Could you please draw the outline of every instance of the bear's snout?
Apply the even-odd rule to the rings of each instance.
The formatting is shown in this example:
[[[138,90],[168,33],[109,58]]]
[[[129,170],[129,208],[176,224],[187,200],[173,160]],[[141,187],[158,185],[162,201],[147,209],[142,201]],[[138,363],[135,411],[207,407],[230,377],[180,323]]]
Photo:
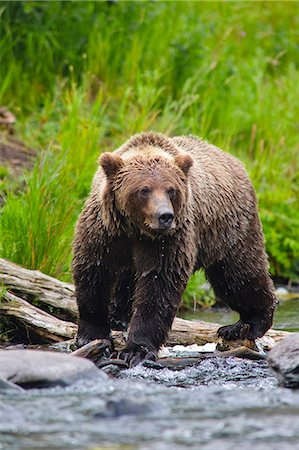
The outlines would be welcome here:
[[[158,217],[159,228],[162,229],[166,229],[170,228],[174,218],[174,214],[170,211],[166,211],[168,210],[161,212],[160,215]]]
[[[154,191],[150,197],[146,213],[148,218],[145,222],[150,222],[150,228],[157,231],[166,231],[175,228],[175,219],[173,206],[169,198],[164,190],[159,191]]]

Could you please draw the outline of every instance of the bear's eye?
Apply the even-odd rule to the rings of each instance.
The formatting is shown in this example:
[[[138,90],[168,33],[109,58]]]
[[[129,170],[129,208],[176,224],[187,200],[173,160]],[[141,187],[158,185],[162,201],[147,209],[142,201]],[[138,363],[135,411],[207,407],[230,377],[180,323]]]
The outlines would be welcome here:
[[[147,198],[150,193],[150,189],[146,187],[145,187],[143,188],[139,191],[139,194],[142,199],[143,198]]]
[[[176,196],[176,192],[174,188],[172,188],[172,187],[168,189],[167,192],[170,198],[174,198]]]

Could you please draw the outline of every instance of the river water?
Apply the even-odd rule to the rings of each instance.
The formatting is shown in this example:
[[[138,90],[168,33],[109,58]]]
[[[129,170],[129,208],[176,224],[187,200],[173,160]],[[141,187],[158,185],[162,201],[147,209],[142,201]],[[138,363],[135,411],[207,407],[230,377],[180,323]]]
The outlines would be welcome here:
[[[273,328],[288,331],[299,332],[299,298],[295,297],[287,300],[281,300],[277,306],[275,312]],[[230,310],[208,308],[210,309],[197,311],[191,313],[187,313],[184,318],[192,320],[196,319],[205,321],[218,323],[222,325],[236,322],[239,319],[238,314]]]
[[[177,371],[166,368],[161,370],[139,366],[133,369],[123,371],[117,379],[106,377],[79,381],[71,387],[0,393],[0,449],[29,450],[87,449],[92,450],[108,449],[113,450],[199,450],[252,450],[299,450],[299,392],[278,387],[276,382],[265,361],[252,361],[235,358],[201,360],[198,366]],[[277,310],[276,327],[298,330],[299,300],[290,305],[288,300]],[[228,323],[230,319],[227,315],[213,312],[210,320]],[[208,313],[203,313],[200,318],[206,320]],[[288,315],[282,311],[287,305]]]

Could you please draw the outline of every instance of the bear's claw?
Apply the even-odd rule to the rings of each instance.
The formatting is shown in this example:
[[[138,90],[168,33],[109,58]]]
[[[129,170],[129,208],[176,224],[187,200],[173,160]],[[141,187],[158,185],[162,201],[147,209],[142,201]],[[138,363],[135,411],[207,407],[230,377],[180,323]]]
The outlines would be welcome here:
[[[250,325],[246,323],[245,323],[241,320],[240,320],[236,323],[231,325],[225,326],[220,327],[217,332],[218,336],[226,340],[234,340],[250,338]]]
[[[121,359],[127,363],[130,368],[135,366],[137,365],[144,360],[150,360],[154,361],[155,360],[157,356],[157,352],[149,349],[145,346],[141,345],[139,346],[134,347],[136,348],[129,349],[125,349],[122,351],[118,353],[117,358]]]
[[[271,326],[272,324],[272,316],[266,317],[261,316],[252,318],[246,322],[240,319],[239,321],[234,324],[220,327],[217,332],[218,336],[226,340],[231,340],[246,339],[253,340],[262,337]]]

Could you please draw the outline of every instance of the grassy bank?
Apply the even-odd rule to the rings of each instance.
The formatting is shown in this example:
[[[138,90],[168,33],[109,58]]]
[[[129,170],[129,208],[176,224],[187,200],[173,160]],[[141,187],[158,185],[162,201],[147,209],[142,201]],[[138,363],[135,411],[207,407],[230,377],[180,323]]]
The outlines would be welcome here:
[[[25,175],[25,183],[16,180],[11,184],[3,171],[6,200],[0,214],[0,256],[67,280],[70,276],[71,245],[75,221],[88,193],[99,152],[114,149],[135,132],[151,129],[171,134],[193,134],[198,135],[234,154],[244,162],[250,174],[257,192],[271,266],[272,275],[298,281],[299,259],[298,157],[299,105],[299,4],[278,2],[256,3],[162,2],[145,3],[127,2],[28,2],[1,2],[1,69],[0,104],[8,106],[18,117],[16,135],[39,152],[36,168]],[[190,284],[190,296],[193,291],[200,277]]]

